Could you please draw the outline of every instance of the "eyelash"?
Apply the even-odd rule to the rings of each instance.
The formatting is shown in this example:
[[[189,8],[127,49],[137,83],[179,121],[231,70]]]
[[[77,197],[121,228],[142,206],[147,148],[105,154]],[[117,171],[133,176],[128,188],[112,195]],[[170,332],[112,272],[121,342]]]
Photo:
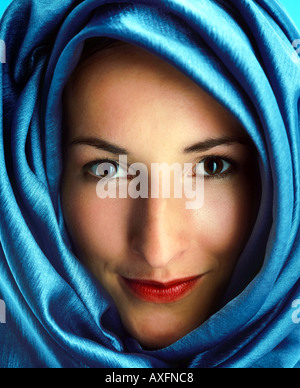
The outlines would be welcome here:
[[[97,176],[90,171],[92,167],[96,166],[94,165],[99,165],[104,163],[108,163],[114,166],[116,169],[117,170],[120,166],[116,160],[105,158],[103,159],[95,160],[90,162],[85,165],[84,165],[83,169],[84,173],[88,178],[92,178],[97,180],[98,181],[102,179],[98,176]]]
[[[212,175],[204,175],[204,179],[225,179],[229,176],[236,172],[238,165],[234,160],[229,157],[225,156],[213,155],[208,155],[203,158],[195,163],[193,170],[202,163],[209,161],[216,161],[220,162],[220,161],[228,163],[230,165],[225,172],[220,173]],[[86,164],[83,168],[85,175],[90,178],[95,179],[98,181],[103,179],[91,172],[91,168],[98,164],[99,165],[104,163],[108,163],[112,165],[118,170],[120,166],[117,161],[112,159],[104,158],[105,159],[95,160],[90,162]],[[130,176],[126,177],[130,179]],[[118,177],[117,179],[122,179]]]
[[[224,179],[228,177],[237,171],[238,165],[238,163],[231,158],[227,156],[223,155],[222,156],[218,155],[207,155],[195,164],[196,166],[206,161],[220,161],[228,163],[230,165],[225,172],[212,175],[205,175],[204,178],[207,179]]]

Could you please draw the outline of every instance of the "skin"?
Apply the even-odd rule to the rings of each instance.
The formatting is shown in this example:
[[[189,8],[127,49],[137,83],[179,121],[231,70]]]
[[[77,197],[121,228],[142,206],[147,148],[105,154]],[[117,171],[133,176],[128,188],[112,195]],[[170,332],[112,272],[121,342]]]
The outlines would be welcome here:
[[[112,297],[117,307],[126,330],[147,349],[156,349],[168,346],[200,325],[215,312],[220,298],[229,282],[233,270],[253,227],[258,202],[252,192],[256,177],[256,160],[244,130],[238,121],[215,100],[179,71],[155,56],[141,49],[127,45],[98,52],[81,63],[69,82],[65,92],[65,116],[68,129],[61,192],[64,216],[77,256],[93,273]],[[205,192],[203,208],[188,210],[184,207],[186,198],[113,198],[99,199],[96,194],[98,179],[87,166],[91,162],[106,158],[117,161],[118,155],[81,141],[84,137],[104,140],[128,151],[128,164],[136,162],[144,163],[150,172],[151,163],[191,163],[195,166],[206,157],[229,158],[234,161],[223,175],[205,177]],[[195,288],[183,299],[170,303],[151,303],[143,301],[126,290],[122,285],[121,278],[153,280],[163,282],[199,275],[203,275]],[[232,143],[219,145],[205,150],[184,153],[184,149],[197,143],[220,138],[232,138]],[[127,179],[114,180],[116,185],[128,184]]]

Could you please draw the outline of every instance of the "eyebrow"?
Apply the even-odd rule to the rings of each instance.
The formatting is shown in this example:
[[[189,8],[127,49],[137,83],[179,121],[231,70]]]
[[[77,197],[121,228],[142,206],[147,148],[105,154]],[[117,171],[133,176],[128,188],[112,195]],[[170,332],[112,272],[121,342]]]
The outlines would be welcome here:
[[[223,145],[231,145],[236,144],[248,145],[247,139],[242,138],[223,137],[219,138],[205,140],[184,148],[183,153],[203,152],[218,146]],[[94,147],[100,150],[102,150],[118,155],[123,154],[128,155],[129,151],[124,148],[102,139],[93,137],[84,137],[80,138],[77,138],[70,142],[70,146],[79,145],[86,145]]]
[[[77,138],[70,142],[70,146],[77,145],[86,145],[94,147],[100,150],[103,150],[117,155],[122,154],[129,154],[129,151],[124,148],[118,146],[114,144],[99,138],[90,137],[88,138]]]
[[[249,145],[249,142],[245,139],[241,137],[240,138],[226,137],[222,137],[220,138],[210,139],[203,141],[197,143],[187,147],[183,150],[184,153],[203,152],[218,146],[223,145],[227,145],[229,146],[235,144]]]

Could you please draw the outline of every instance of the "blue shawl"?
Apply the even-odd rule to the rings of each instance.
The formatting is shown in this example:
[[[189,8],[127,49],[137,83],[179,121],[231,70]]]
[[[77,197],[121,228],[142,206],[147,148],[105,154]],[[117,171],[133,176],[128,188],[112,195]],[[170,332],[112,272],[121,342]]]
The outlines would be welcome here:
[[[6,44],[6,63],[0,63],[0,316],[0,367],[195,367],[199,368],[300,367],[300,139],[299,124],[300,102],[300,59],[295,41],[300,38],[299,32],[276,0],[120,0],[13,0],[1,22],[0,37]],[[123,40],[146,48],[178,68],[211,94],[239,119],[251,137],[258,150],[262,187],[262,199],[255,228],[240,258],[218,312],[198,328],[168,348],[147,352],[133,339],[126,335],[114,306],[101,287],[73,254],[65,227],[60,204],[59,185],[62,165],[61,150],[62,92],[68,78],[76,66],[87,38],[104,36]]]

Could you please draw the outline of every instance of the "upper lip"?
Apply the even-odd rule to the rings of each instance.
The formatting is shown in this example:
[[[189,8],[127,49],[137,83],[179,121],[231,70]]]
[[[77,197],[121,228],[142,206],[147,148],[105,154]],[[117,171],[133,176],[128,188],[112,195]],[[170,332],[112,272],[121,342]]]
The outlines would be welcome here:
[[[140,284],[152,286],[152,287],[167,288],[190,281],[195,280],[201,276],[202,275],[195,275],[197,276],[193,276],[182,278],[178,278],[170,281],[164,282],[154,280],[142,279],[133,279],[125,278],[125,280],[132,282],[140,283]]]

